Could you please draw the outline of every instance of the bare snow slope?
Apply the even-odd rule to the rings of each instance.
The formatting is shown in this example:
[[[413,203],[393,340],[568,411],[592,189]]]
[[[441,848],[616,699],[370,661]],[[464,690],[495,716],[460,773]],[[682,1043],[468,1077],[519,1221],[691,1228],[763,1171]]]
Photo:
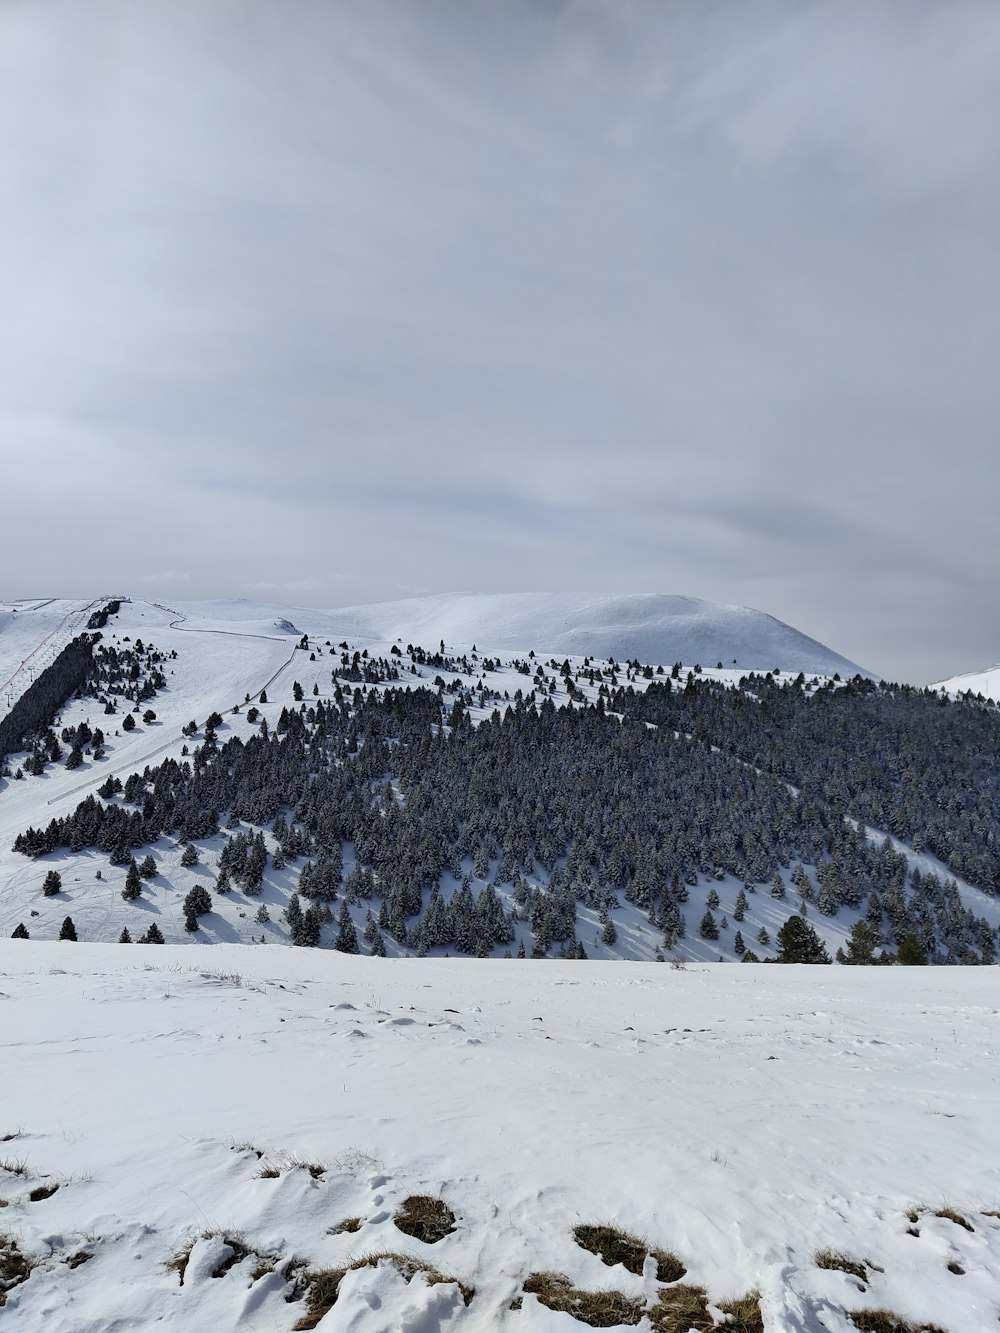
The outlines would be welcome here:
[[[934,684],[930,688],[944,691],[953,695],[969,692],[975,695],[980,694],[987,698],[1000,701],[1000,663],[990,668],[980,671],[962,674]]]
[[[340,609],[329,614],[357,638],[399,638],[426,646],[442,639],[449,645],[470,646],[475,643],[485,651],[539,651],[564,655],[583,655],[648,662],[736,666],[741,669],[801,671],[811,674],[851,676],[864,669],[779,620],[755,609],[674,595],[642,594],[590,596],[556,593],[513,593],[505,594],[443,594]]]
[[[1000,1027],[993,969],[685,968],[566,963],[378,960],[305,950],[221,946],[209,960],[173,947],[0,942],[0,1233],[37,1265],[0,1308],[0,1328],[25,1333],[125,1333],[167,1328],[190,1333],[289,1333],[304,1313],[288,1279],[292,1255],[325,1270],[378,1250],[405,1252],[476,1289],[468,1306],[454,1283],[406,1282],[388,1262],[347,1274],[320,1333],[571,1332],[585,1326],[545,1307],[522,1286],[532,1270],[564,1272],[579,1289],[612,1288],[651,1306],[668,1287],[602,1262],[573,1241],[577,1224],[613,1222],[675,1253],[713,1303],[758,1288],[766,1333],[853,1333],[848,1312],[881,1307],[954,1333],[996,1329],[1000,1297],[1000,1168],[995,1150]],[[393,1217],[408,1195],[441,1195],[455,1214],[455,1230],[433,1245],[402,1234]],[[823,1248],[868,1264],[866,1283],[815,1264]],[[167,1261],[193,1245],[183,1282]]]

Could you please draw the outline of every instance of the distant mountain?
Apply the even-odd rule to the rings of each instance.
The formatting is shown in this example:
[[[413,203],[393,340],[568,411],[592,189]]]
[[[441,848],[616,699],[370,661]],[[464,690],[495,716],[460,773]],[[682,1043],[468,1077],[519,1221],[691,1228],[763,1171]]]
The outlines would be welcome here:
[[[931,688],[945,691],[951,694],[959,694],[969,692],[1000,701],[1000,664],[984,670],[958,675],[934,684]]]
[[[766,671],[772,669],[844,677],[873,674],[790,626],[759,610],[675,595],[641,594],[591,596],[551,593],[465,594],[456,593],[344,608],[328,614],[352,636],[364,639],[402,639],[425,645],[443,640],[449,645],[468,647],[474,643],[491,651],[528,651],[641,660],[645,662],[716,665]]]

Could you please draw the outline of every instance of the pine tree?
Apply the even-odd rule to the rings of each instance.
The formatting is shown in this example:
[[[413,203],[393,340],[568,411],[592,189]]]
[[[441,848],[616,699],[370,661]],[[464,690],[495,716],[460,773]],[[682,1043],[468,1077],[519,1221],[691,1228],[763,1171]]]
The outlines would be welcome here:
[[[155,944],[162,944],[165,942],[161,931],[156,922],[152,922],[148,928],[144,936],[140,937],[140,943]]]
[[[255,916],[254,919],[257,924],[265,924],[271,921],[266,905],[261,903]]]
[[[181,867],[190,868],[198,864],[198,853],[193,843],[189,842],[185,845],[180,861]]]
[[[60,873],[54,870],[50,870],[46,875],[43,884],[43,892],[44,896],[54,896],[60,893],[62,887]]]
[[[151,854],[147,854],[139,865],[139,873],[142,878],[147,880],[155,877],[157,873],[157,867],[156,862]]]
[[[740,930],[737,930],[733,944],[734,953],[738,956],[742,956],[746,951],[746,946]]]
[[[118,942],[122,944],[129,944],[133,942],[129,931],[126,925],[120,934]]]
[[[927,950],[917,935],[913,932],[907,932],[900,940],[896,960],[897,964],[908,966],[927,966],[928,959]]]
[[[70,916],[67,916],[63,922],[58,936],[59,940],[64,940],[76,942],[78,937],[76,931],[75,926]]]
[[[121,896],[127,901],[134,901],[141,896],[142,883],[138,867],[133,859],[126,876],[125,885]]]
[[[879,943],[878,932],[863,918],[859,918],[852,927],[847,938],[847,949],[838,948],[836,952],[836,961],[843,965],[870,965],[875,962],[874,951]]]
[[[814,929],[799,916],[793,915],[787,919],[777,933],[777,962],[788,964],[815,964],[830,963],[830,957],[825,947]]]
[[[351,954],[358,954],[360,951],[355,927],[346,901],[342,901],[338,921],[338,927],[333,947],[338,951]]]
[[[19,923],[12,933],[12,938],[17,939],[30,939],[29,933],[23,923]]]
[[[717,940],[719,937],[719,929],[710,909],[707,908],[701,920],[699,927],[699,932],[702,937],[707,940]]]

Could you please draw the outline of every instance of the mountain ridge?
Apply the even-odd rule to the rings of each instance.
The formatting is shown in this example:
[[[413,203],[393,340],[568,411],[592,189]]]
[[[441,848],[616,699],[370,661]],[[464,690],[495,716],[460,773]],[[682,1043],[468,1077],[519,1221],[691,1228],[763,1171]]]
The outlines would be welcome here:
[[[357,637],[396,637],[471,646],[474,642],[491,650],[528,650],[649,662],[721,663],[747,670],[800,670],[813,674],[871,677],[875,674],[770,614],[752,608],[673,594],[451,593],[345,607],[327,612],[332,618],[346,620]]]

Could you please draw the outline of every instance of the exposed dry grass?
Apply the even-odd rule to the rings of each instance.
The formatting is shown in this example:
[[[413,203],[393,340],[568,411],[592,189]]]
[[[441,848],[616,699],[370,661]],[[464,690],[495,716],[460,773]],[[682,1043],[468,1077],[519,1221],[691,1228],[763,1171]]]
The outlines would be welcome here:
[[[928,1323],[917,1324],[884,1308],[851,1312],[848,1316],[855,1327],[865,1333],[945,1333],[939,1326]]]
[[[31,1173],[24,1158],[5,1158],[0,1160],[0,1171],[27,1178]]]
[[[7,1293],[28,1279],[35,1265],[35,1261],[21,1251],[17,1240],[10,1234],[0,1234],[0,1307],[5,1306]]]
[[[951,1205],[946,1203],[936,1208],[914,1205],[909,1208],[906,1215],[911,1224],[916,1224],[922,1215],[929,1215],[948,1220],[974,1234],[974,1228],[967,1218]],[[989,1212],[983,1214],[989,1216]]]
[[[333,1235],[359,1232],[364,1223],[364,1219],[360,1217],[347,1217],[328,1229],[327,1234]]]
[[[378,1251],[361,1256],[344,1267],[321,1271],[306,1275],[307,1290],[306,1294],[307,1312],[293,1325],[294,1330],[313,1330],[336,1302],[341,1281],[348,1272],[368,1267],[375,1267],[382,1262],[390,1262],[407,1283],[420,1273],[428,1285],[456,1284],[467,1307],[474,1297],[474,1288],[451,1276],[447,1276],[415,1256],[392,1251]]]
[[[455,1215],[443,1199],[431,1196],[415,1195],[405,1199],[394,1216],[393,1221],[397,1228],[406,1234],[427,1244],[435,1244],[455,1230]]]
[[[944,1205],[936,1209],[932,1210],[934,1216],[950,1221],[963,1228],[969,1232],[974,1234],[974,1228],[968,1220],[954,1208],[949,1205]]]
[[[736,1333],[764,1333],[764,1325],[760,1305],[760,1293],[756,1289],[745,1295],[717,1302],[718,1308],[732,1320],[726,1327]]]
[[[298,1170],[307,1171],[313,1179],[320,1179],[330,1171],[330,1165],[312,1160],[295,1153],[281,1153],[274,1162],[265,1158],[263,1153],[259,1151],[252,1145],[246,1144],[246,1148],[257,1153],[259,1159],[264,1158],[263,1166],[254,1174],[257,1179],[274,1179],[280,1177],[283,1173]]]
[[[252,1153],[259,1159],[264,1158],[264,1152],[254,1142],[247,1140],[235,1140],[229,1143],[230,1150],[236,1153],[243,1153],[247,1152]]]
[[[178,1273],[180,1286],[184,1284],[185,1275],[192,1251],[198,1239],[220,1238],[233,1252],[217,1266],[210,1275],[214,1278],[221,1278],[232,1268],[252,1254],[270,1265],[265,1271],[271,1271],[274,1259],[270,1256],[263,1256],[247,1245],[241,1233],[223,1228],[203,1230],[199,1235],[194,1236],[165,1263],[167,1269]]]
[[[28,1193],[28,1199],[33,1202],[39,1202],[52,1196],[59,1188],[58,1182],[47,1185],[38,1185]]]
[[[630,1298],[617,1291],[600,1290],[592,1292],[576,1288],[568,1277],[563,1274],[551,1272],[537,1272],[529,1275],[523,1285],[524,1292],[535,1295],[541,1304],[552,1310],[569,1314],[575,1319],[592,1327],[603,1328],[639,1324],[644,1312],[644,1301],[640,1298]]]
[[[661,1291],[656,1305],[650,1313],[651,1327],[658,1333],[689,1333],[693,1329],[699,1333],[709,1333],[717,1327],[708,1309],[708,1299],[706,1289],[694,1285],[680,1284]]]
[[[850,1275],[865,1283],[869,1281],[868,1271],[864,1263],[843,1252],[826,1249],[817,1252],[814,1257],[815,1266],[825,1270],[839,1271]]]
[[[686,1274],[686,1267],[678,1257],[671,1252],[653,1247],[646,1238],[633,1235],[615,1226],[585,1224],[576,1226],[573,1230],[574,1239],[583,1248],[596,1255],[608,1266],[622,1265],[631,1273],[642,1276],[646,1255],[654,1257],[657,1263],[657,1280],[664,1283],[676,1282]]]

